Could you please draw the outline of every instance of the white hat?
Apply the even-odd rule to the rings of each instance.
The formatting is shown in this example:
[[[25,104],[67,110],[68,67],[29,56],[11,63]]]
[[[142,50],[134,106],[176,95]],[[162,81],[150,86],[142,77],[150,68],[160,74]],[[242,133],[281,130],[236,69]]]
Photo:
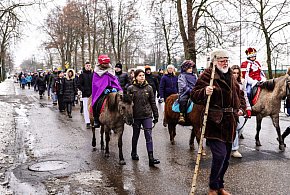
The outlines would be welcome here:
[[[225,58],[229,58],[228,52],[226,50],[220,49],[218,50],[214,50],[216,51],[211,52],[211,61],[216,60],[214,59]]]

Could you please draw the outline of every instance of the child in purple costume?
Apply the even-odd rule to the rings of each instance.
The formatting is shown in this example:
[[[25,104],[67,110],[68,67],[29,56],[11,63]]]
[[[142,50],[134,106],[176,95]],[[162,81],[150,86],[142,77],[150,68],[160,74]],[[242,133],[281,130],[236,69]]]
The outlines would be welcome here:
[[[99,117],[99,113],[96,113],[96,103],[101,95],[104,93],[106,94],[112,92],[122,91],[122,89],[118,81],[117,77],[115,77],[115,72],[110,63],[110,58],[106,55],[100,55],[98,58],[98,65],[95,67],[93,75],[92,84],[92,102],[94,114],[94,122],[95,122],[94,126],[97,128],[101,127],[100,126]]]

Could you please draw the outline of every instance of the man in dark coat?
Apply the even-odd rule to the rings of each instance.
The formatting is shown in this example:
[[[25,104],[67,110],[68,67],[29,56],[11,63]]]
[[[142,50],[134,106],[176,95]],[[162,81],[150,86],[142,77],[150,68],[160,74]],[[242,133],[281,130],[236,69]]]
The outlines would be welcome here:
[[[90,62],[86,62],[82,72],[79,77],[79,89],[80,89],[82,93],[83,109],[84,117],[87,129],[88,128],[90,128],[90,123],[88,107],[88,100],[92,93],[92,81],[93,73],[92,71]]]
[[[151,71],[151,67],[147,65],[145,67],[145,78],[149,85],[153,88],[154,95],[156,98],[156,91],[157,93],[158,98],[159,96],[159,84],[157,78],[153,75]]]
[[[117,63],[115,66],[115,76],[117,77],[120,84],[124,92],[125,92],[127,88],[130,83],[129,77],[127,73],[123,73],[122,70],[122,65],[121,63]]]
[[[244,114],[246,109],[246,105],[242,90],[240,90],[239,84],[233,76],[231,69],[229,69],[228,60],[229,57],[227,52],[223,50],[218,50],[211,53],[211,67],[216,65],[216,71],[214,77],[213,87],[209,86],[212,68],[207,68],[200,77],[192,91],[191,96],[194,103],[204,105],[206,104],[208,95],[211,95],[211,99],[209,107],[209,113],[206,126],[205,135],[213,156],[209,184],[209,195],[216,195],[220,194],[225,195],[231,194],[224,189],[224,175],[228,168],[232,145],[235,135],[238,117]]]

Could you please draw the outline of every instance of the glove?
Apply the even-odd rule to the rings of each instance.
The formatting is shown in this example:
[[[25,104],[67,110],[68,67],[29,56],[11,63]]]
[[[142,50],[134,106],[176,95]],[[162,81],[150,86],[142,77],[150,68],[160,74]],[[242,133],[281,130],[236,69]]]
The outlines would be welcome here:
[[[153,118],[153,122],[154,124],[158,123],[158,118],[154,119]]]
[[[246,118],[251,118],[251,110],[246,110]]]
[[[111,91],[112,92],[117,92],[117,89],[116,88],[112,88]]]
[[[105,89],[104,94],[106,94],[106,95],[110,93],[112,91],[109,89]]]

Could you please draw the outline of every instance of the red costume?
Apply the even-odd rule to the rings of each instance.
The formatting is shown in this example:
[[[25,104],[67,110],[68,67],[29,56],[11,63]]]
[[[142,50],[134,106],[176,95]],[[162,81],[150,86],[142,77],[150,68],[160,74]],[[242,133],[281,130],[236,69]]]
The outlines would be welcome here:
[[[247,55],[247,61],[244,61],[241,65],[242,76],[247,82],[247,84],[249,84],[253,86],[259,81],[265,81],[266,79],[265,75],[260,64],[256,59],[252,60],[249,60],[253,57],[257,58],[256,57],[256,50],[253,48],[248,48],[245,52]]]

